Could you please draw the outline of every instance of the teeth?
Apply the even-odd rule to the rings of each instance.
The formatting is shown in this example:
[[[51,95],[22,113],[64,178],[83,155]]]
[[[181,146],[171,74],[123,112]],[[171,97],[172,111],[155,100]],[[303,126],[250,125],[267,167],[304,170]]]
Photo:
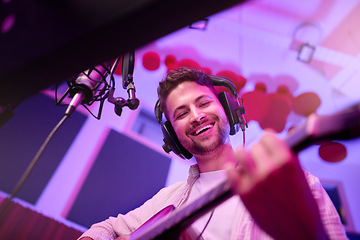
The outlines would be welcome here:
[[[211,128],[212,125],[210,124],[208,125],[207,125],[196,131],[196,135],[199,135],[200,133],[201,132],[210,128]]]

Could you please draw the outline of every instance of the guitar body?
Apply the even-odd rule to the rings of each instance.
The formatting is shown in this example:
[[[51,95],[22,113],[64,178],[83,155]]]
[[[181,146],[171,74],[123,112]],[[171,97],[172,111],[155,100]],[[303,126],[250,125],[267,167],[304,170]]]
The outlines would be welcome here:
[[[143,224],[130,235],[130,240],[137,239],[136,237],[137,235],[141,235],[145,232],[154,227],[154,225],[166,217],[176,209],[173,205],[169,205],[161,210],[153,216]],[[191,240],[195,239],[198,235],[199,234],[190,227],[182,232],[174,231],[179,233],[178,234],[174,234],[171,239],[186,240]],[[198,239],[201,240],[202,238]]]

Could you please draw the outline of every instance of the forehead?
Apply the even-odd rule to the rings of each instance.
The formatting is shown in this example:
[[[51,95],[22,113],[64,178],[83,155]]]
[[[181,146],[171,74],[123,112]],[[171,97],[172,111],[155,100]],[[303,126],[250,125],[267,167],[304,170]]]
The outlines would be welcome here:
[[[180,106],[188,104],[195,101],[198,97],[203,95],[208,96],[212,98],[216,98],[216,96],[209,87],[197,84],[198,83],[190,81],[187,81],[180,83],[176,88],[171,91],[166,100],[166,107],[169,112],[173,111],[175,109]]]

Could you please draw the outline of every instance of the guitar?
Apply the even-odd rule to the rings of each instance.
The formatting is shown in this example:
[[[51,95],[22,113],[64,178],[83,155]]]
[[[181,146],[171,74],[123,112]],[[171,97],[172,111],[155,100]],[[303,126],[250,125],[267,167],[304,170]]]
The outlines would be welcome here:
[[[130,240],[168,239],[177,239],[183,231],[187,228],[197,219],[226,200],[230,198],[233,194],[227,181],[223,181],[205,194],[191,203],[173,211],[158,221],[145,228],[138,229],[130,235]],[[310,115],[305,123],[291,130],[285,141],[293,150],[296,153],[315,143],[330,139],[348,139],[355,138],[360,136],[360,103],[335,114],[324,116]]]

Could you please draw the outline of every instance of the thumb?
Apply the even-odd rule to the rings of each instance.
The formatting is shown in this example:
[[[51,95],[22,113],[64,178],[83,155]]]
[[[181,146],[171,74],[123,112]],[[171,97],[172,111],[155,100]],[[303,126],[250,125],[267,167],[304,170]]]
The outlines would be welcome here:
[[[239,194],[241,191],[241,179],[240,175],[241,167],[239,167],[235,168],[233,164],[227,163],[226,165],[225,163],[225,168],[227,175],[228,181],[234,194]]]

